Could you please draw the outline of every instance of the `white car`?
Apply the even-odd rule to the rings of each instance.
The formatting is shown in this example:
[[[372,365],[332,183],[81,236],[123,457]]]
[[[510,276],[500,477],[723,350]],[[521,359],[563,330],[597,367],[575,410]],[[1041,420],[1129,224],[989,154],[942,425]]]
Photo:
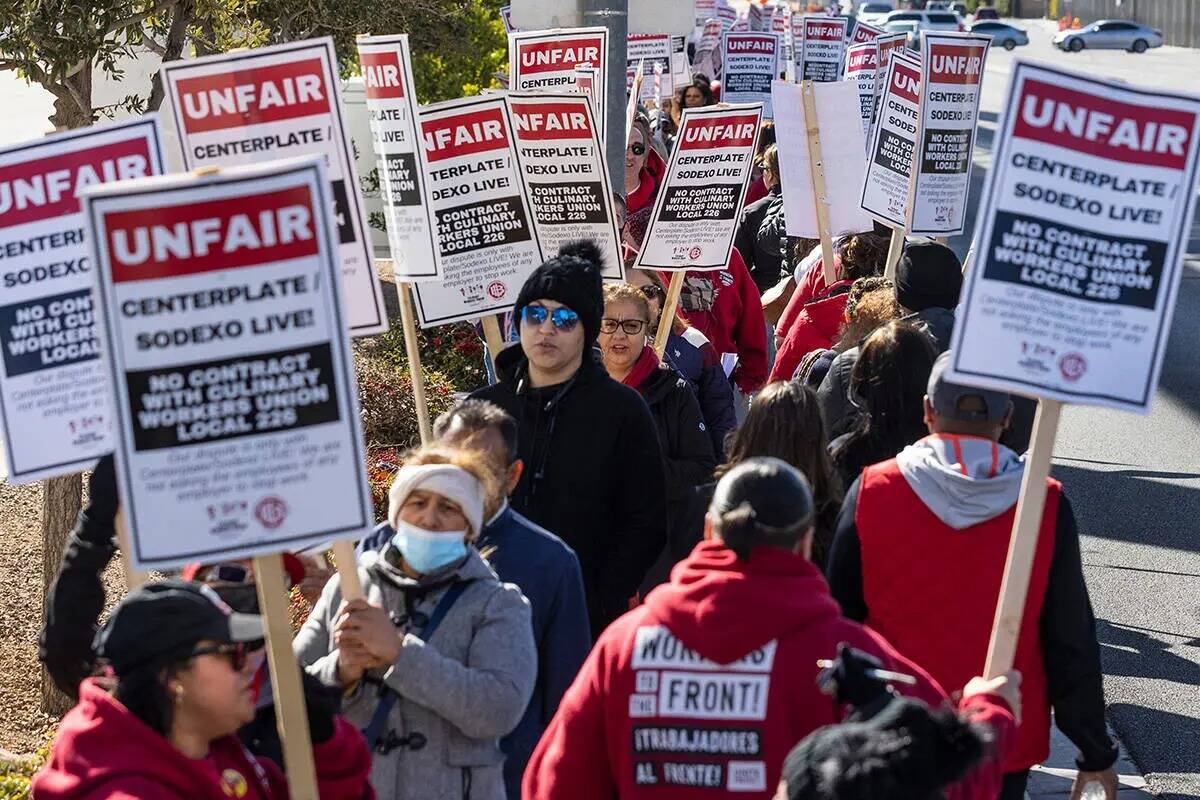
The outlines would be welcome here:
[[[962,20],[956,13],[949,11],[896,10],[888,14],[884,20],[884,24],[896,22],[913,22],[917,23],[918,30],[943,31],[955,31],[962,32],[964,28]]]
[[[880,27],[887,16],[895,10],[893,3],[889,2],[868,1],[863,3],[859,8],[857,14],[857,19],[865,23]]]

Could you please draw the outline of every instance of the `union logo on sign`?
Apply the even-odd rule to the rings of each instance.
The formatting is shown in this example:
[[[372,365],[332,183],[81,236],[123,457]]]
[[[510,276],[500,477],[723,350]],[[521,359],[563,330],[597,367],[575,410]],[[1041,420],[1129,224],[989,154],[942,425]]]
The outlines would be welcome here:
[[[507,289],[505,284],[500,281],[492,281],[487,288],[487,292],[490,297],[496,300],[502,299],[506,295]]]
[[[702,253],[701,247],[695,246],[690,249],[688,254],[690,259],[694,260],[698,260]]]
[[[1086,360],[1082,354],[1076,352],[1072,352],[1063,355],[1059,362],[1059,366],[1061,373],[1066,380],[1074,382],[1080,379],[1087,372],[1087,364]]]
[[[267,496],[258,502],[254,512],[256,518],[264,528],[271,530],[279,528],[286,519],[288,512],[287,504],[280,498],[276,496]]]

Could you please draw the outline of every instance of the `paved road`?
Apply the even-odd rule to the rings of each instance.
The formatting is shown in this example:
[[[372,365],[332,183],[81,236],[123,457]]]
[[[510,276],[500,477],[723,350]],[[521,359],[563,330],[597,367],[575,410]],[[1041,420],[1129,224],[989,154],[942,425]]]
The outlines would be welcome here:
[[[1191,255],[1181,288],[1160,388],[1149,417],[1081,406],[1067,409],[1058,435],[1054,474],[1064,482],[1080,522],[1085,570],[1097,616],[1111,722],[1146,779],[1150,790],[1166,798],[1200,798],[1200,450],[1200,257],[1200,225],[1194,225],[1190,250]],[[988,153],[1015,57],[1028,58],[1143,85],[1200,91],[1200,51],[1166,47],[1139,56],[1122,52],[1060,53],[1050,45],[1052,29],[1021,20],[1030,31],[1031,44],[1010,54],[998,49],[989,58],[982,99],[980,145],[972,182],[981,184],[991,160]],[[969,236],[951,241],[961,254],[966,251]]]

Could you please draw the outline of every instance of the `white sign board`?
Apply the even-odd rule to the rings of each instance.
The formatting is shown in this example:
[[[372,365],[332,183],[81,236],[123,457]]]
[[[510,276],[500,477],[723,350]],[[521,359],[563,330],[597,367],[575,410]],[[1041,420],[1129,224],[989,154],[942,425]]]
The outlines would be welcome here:
[[[417,129],[417,107],[407,34],[358,38],[359,57],[364,76],[364,89],[378,166],[384,213],[396,280],[404,282],[439,279],[441,274],[435,239],[427,209],[430,203],[424,175],[424,155]]]
[[[571,90],[575,82],[575,68],[582,64],[596,69],[595,98],[599,120],[607,119],[607,96],[608,30],[602,27],[587,28],[523,31],[509,34],[509,88],[515,92],[544,91],[558,92]],[[601,124],[601,140],[605,139],[605,126]]]
[[[846,81],[812,84],[822,158],[826,168],[826,191],[831,236],[866,231],[872,228],[872,221],[859,207],[858,194],[865,168],[865,144],[860,118],[860,104],[857,87]],[[818,239],[819,232],[802,85],[776,81],[773,90],[777,113],[775,122],[787,235]]]
[[[868,164],[860,195],[861,208],[882,223],[897,229],[906,229],[908,224],[910,191],[914,153],[919,130],[919,109],[921,76],[919,60],[900,52],[891,52],[884,87],[877,105],[876,120],[868,153]]]
[[[763,119],[772,119],[771,94],[771,83],[778,78],[780,70],[780,38],[778,34],[766,32],[748,33],[726,32],[722,37],[722,79],[721,100],[727,103],[763,103]]]
[[[163,173],[162,135],[155,115],[71,131],[0,149],[0,337],[0,427],[11,483],[18,484],[86,469],[100,456],[112,451],[111,402],[93,306],[91,264],[77,192],[97,184]]]
[[[895,52],[916,57],[907,50],[906,45],[907,35],[902,33],[896,34],[882,34],[875,39],[878,50],[877,68],[875,90],[875,108],[877,113],[880,107],[879,101],[886,83],[887,72],[891,53]]]
[[[509,311],[523,282],[542,261],[531,208],[519,170],[512,125],[503,95],[466,98],[423,107],[419,115],[428,172],[427,176],[443,273],[441,282],[413,284],[418,317],[423,328]]]
[[[620,238],[612,205],[612,189],[597,125],[587,98],[575,94],[509,93],[508,99],[520,169],[533,210],[537,235],[543,253],[555,254],[563,244],[582,239],[594,240],[604,257],[603,277],[616,280],[623,278]]]
[[[864,135],[865,140],[869,135],[875,109],[875,86],[878,63],[878,45],[873,41],[849,46],[847,53],[844,79],[854,84],[858,90]]]
[[[161,73],[185,169],[256,164],[275,159],[316,154],[326,159],[335,209],[348,324],[353,335],[362,337],[389,329],[379,280],[375,272],[355,162],[347,132],[334,47],[331,37],[165,63]]]
[[[873,41],[886,32],[882,29],[877,27],[863,22],[859,19],[854,27],[849,39],[849,45],[851,46]]]
[[[795,50],[797,80],[810,80],[816,82],[833,82],[841,79],[848,18],[844,17],[829,17],[814,15],[801,18],[800,32],[801,39]]]
[[[1200,144],[1200,96],[1168,91],[1143,89],[1018,60],[1014,68],[975,239],[975,261],[968,272],[953,336],[952,377],[957,381],[1071,402],[1148,412],[1161,370],[1195,205]]]
[[[679,133],[668,166],[664,185],[657,198],[635,267],[670,271],[726,269],[751,169],[762,112],[761,104],[684,109]]]
[[[910,230],[913,234],[941,237],[963,233],[967,211],[970,177],[982,78],[991,37],[983,35],[926,32],[922,32],[922,96],[920,104],[921,122]]]
[[[653,74],[655,65],[661,68],[661,94],[671,95],[675,89],[672,68],[672,60],[673,48],[672,37],[666,34],[631,34],[627,40],[627,67],[632,66],[636,67],[638,63],[644,61],[646,71]],[[643,82],[640,100],[652,100],[653,90],[652,82]]]
[[[361,535],[373,523],[355,381],[342,303],[337,234],[329,179],[320,157],[310,156],[257,167],[231,168],[214,177],[166,176],[97,187],[83,194],[115,408],[115,442],[122,508],[132,541],[131,559],[135,569],[171,569],[193,561],[213,562],[306,547]]]

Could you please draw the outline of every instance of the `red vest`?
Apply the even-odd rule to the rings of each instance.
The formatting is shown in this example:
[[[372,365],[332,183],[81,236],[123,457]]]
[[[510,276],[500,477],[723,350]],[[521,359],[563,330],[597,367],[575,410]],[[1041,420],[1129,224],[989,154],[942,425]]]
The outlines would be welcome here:
[[[1015,515],[1015,507],[985,522],[958,531],[946,525],[919,499],[902,475],[894,458],[863,470],[855,518],[861,543],[864,600],[868,609],[867,625],[881,634],[903,654],[924,667],[951,694],[960,691],[971,678],[982,674]],[[1050,713],[1039,625],[1053,551],[1061,484],[1049,478],[1046,504],[1015,656],[1015,668],[1021,672],[1022,718],[1014,748],[1003,767],[1005,772],[1023,771],[1048,757]]]

